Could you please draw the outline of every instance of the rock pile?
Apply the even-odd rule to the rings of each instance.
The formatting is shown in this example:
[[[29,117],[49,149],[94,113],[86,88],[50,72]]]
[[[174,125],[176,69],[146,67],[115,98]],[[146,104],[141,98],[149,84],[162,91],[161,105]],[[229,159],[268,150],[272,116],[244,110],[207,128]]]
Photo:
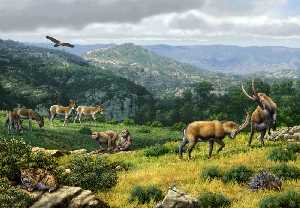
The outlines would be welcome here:
[[[275,141],[280,140],[285,140],[291,142],[300,142],[300,126],[296,126],[292,127],[288,127],[282,128],[276,131],[274,131],[271,133],[272,134],[265,137],[269,140]]]

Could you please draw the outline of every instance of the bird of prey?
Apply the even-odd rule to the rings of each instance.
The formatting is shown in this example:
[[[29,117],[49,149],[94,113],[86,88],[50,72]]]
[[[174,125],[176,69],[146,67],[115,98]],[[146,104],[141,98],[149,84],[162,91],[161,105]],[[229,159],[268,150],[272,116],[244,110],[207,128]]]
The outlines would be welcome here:
[[[73,48],[75,46],[69,43],[63,42],[62,42],[52,37],[48,36],[46,36],[46,38],[53,42],[54,44],[55,42],[54,47],[56,47],[61,46]]]

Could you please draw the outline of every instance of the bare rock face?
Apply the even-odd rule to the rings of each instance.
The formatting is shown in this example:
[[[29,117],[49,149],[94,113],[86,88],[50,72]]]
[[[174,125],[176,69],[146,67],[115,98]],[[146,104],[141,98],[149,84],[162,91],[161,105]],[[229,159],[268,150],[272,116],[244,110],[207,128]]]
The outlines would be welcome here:
[[[269,134],[266,138],[269,140],[275,141],[280,140],[284,140],[292,142],[300,142],[300,126],[296,126],[292,127],[288,127],[282,128],[276,131],[273,131],[270,136]]]
[[[39,198],[31,207],[32,208],[55,208],[59,207],[70,208],[107,208],[110,206],[109,205],[102,201],[96,198],[94,194],[90,191],[86,190],[83,190],[79,187],[75,187],[63,186],[56,191],[51,193],[45,193],[41,196]]]
[[[178,190],[175,189],[177,188],[170,188],[168,192],[164,199],[161,203],[156,206],[156,208],[198,208],[199,206],[199,205],[196,198],[194,198],[191,196],[185,193]]]

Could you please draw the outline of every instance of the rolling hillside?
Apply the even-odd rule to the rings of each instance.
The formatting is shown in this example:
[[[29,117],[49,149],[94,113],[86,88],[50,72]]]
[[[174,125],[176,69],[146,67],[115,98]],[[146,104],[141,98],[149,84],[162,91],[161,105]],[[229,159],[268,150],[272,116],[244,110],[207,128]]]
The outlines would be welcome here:
[[[200,68],[227,73],[232,73],[242,75],[266,71],[259,76],[269,76],[271,72],[271,78],[279,78],[283,77],[286,78],[299,79],[300,75],[300,49],[283,47],[255,47],[257,46],[249,47],[230,46],[222,45],[204,45],[182,46],[160,45],[145,46],[144,47],[160,55],[171,58],[184,63],[188,63]]]
[[[103,103],[107,118],[122,119],[129,117],[134,117],[139,110],[140,106],[152,100],[151,95],[146,89],[131,82],[125,79],[114,75],[108,71],[104,71],[93,66],[83,59],[77,56],[60,51],[29,46],[12,41],[4,41],[0,40],[0,66],[1,70],[0,83],[1,104],[2,108],[10,108],[19,105],[30,107],[37,108],[46,115],[46,109],[51,105],[57,103],[66,104],[69,99],[74,99],[79,104],[92,104]]]
[[[231,78],[223,75],[196,68],[191,65],[178,62],[172,59],[160,56],[140,46],[137,46],[133,44],[124,44],[105,49],[102,48],[88,52],[83,55],[85,59],[106,70],[111,71],[116,75],[123,77],[135,82],[136,84],[144,86],[146,88],[155,95],[160,96],[163,94],[178,92],[182,89],[189,86],[194,83],[205,80],[208,81],[212,80],[216,85],[217,88],[220,84]]]

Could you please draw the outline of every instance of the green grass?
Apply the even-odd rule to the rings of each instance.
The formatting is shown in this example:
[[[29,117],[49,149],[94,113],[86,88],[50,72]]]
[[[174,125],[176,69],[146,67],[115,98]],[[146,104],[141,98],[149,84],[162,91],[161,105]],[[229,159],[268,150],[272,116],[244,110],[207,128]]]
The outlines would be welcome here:
[[[246,146],[249,137],[249,133],[244,133],[237,136],[234,140],[226,138],[224,141],[226,146],[219,154],[215,153],[219,145],[215,145],[212,157],[211,159],[207,159],[208,152],[207,147],[208,143],[199,143],[192,153],[193,160],[187,160],[187,154],[184,152],[184,159],[180,160],[177,154],[175,153],[181,139],[182,133],[168,128],[163,128],[133,125],[127,126],[123,124],[112,124],[90,121],[86,121],[82,124],[76,123],[77,124],[70,123],[67,127],[63,127],[63,122],[55,120],[54,127],[50,126],[48,119],[46,119],[45,128],[39,129],[35,123],[34,128],[32,133],[25,132],[21,136],[29,143],[34,146],[38,146],[53,149],[68,149],[66,150],[85,148],[89,150],[97,149],[97,145],[90,139],[88,135],[80,134],[79,131],[82,127],[87,127],[94,131],[101,131],[110,129],[119,132],[124,128],[128,128],[134,138],[133,147],[134,151],[108,155],[106,153],[103,157],[114,163],[120,162],[125,164],[129,164],[133,167],[118,173],[118,184],[110,190],[106,192],[97,193],[97,196],[103,200],[109,202],[111,207],[120,207],[129,208],[138,207],[142,208],[149,207],[154,207],[155,202],[151,202],[143,205],[137,202],[133,203],[128,202],[131,190],[136,186],[141,186],[143,187],[153,185],[162,190],[164,194],[171,185],[175,184],[178,189],[185,191],[196,197],[203,193],[207,192],[222,193],[232,201],[231,208],[251,208],[258,207],[259,203],[263,198],[274,194],[276,192],[265,190],[256,192],[252,192],[246,185],[233,182],[225,183],[221,180],[216,179],[208,180],[198,176],[208,166],[218,166],[223,173],[235,166],[244,165],[257,172],[263,169],[269,169],[279,164],[278,162],[267,160],[268,152],[275,148],[286,148],[287,144],[281,141],[277,142],[266,141],[265,147],[261,148],[258,140],[254,140],[252,148]],[[174,150],[167,154],[156,157],[147,157],[143,154],[145,149],[159,144],[163,144],[167,147]],[[300,192],[300,180],[283,180],[282,190],[293,189]],[[4,113],[0,113],[0,137],[7,136],[3,127],[4,123]],[[297,160],[285,162],[289,165],[300,168],[300,160],[298,155]],[[61,158],[59,163],[62,164],[68,163],[72,156],[68,155]],[[151,131],[144,131],[145,127]],[[27,120],[23,123],[27,126]]]

